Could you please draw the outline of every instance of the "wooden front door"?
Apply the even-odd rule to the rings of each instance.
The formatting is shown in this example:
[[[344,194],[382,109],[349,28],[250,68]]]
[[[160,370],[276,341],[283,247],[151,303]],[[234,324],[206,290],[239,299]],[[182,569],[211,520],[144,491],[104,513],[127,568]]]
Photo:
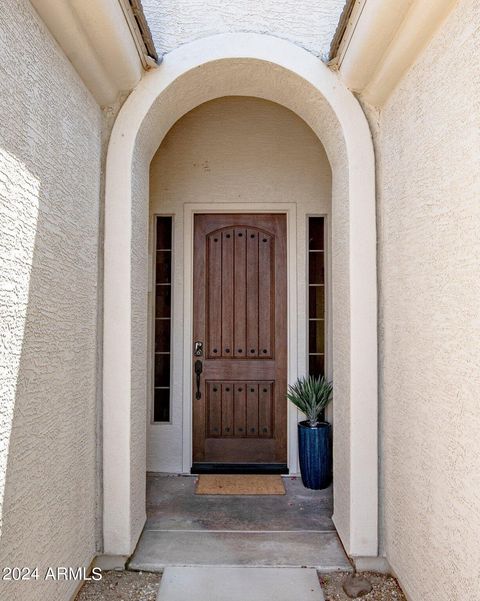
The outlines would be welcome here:
[[[287,333],[286,216],[278,214],[208,214],[195,216],[194,237],[193,420],[193,472],[221,469],[235,471],[258,469],[285,471],[287,460]]]

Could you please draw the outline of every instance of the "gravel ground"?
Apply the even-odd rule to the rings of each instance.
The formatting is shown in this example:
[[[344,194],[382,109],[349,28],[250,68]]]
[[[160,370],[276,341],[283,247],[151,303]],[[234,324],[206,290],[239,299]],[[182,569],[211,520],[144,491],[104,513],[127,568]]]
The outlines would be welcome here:
[[[371,592],[359,598],[362,601],[407,601],[396,581],[393,577],[381,574],[365,572],[361,574],[369,580],[373,587]],[[320,583],[324,592],[325,601],[352,601],[344,592],[342,586],[344,580],[347,574],[340,572],[331,574],[319,575]]]
[[[160,574],[141,572],[117,571],[102,571],[102,580],[96,581],[88,581],[80,591],[75,601],[156,601],[156,598],[161,577]]]
[[[161,575],[143,572],[115,571],[104,571],[102,581],[90,581],[86,583],[77,596],[76,601],[156,601]],[[406,601],[395,579],[389,576],[371,573],[363,573],[373,586],[373,590],[368,594],[360,597],[361,601]],[[320,575],[319,579],[325,595],[325,601],[352,601],[343,591],[342,584],[347,574],[340,572],[339,573],[325,574]]]

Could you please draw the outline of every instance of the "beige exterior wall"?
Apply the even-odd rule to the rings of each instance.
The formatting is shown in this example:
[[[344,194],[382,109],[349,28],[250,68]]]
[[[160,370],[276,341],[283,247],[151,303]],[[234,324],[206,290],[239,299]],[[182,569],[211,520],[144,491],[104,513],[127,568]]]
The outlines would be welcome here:
[[[462,0],[423,54],[401,82],[381,114],[376,144],[379,188],[378,211],[381,327],[380,331],[381,443],[383,514],[383,550],[411,601],[458,601],[480,599],[480,504],[479,500],[480,480],[480,268],[480,57],[480,6],[477,0]]]
[[[9,17],[0,22],[0,90],[0,294],[0,513],[1,517],[0,566],[39,566],[39,580],[15,584],[0,580],[0,598],[12,601],[52,601],[68,599],[78,583],[43,581],[46,566],[88,566],[95,552],[96,458],[96,411],[97,261],[101,135],[101,111],[27,0],[3,0],[1,12]]]
[[[150,177],[150,214],[166,214],[174,216],[174,268],[173,311],[171,424],[151,424],[149,415],[147,465],[149,471],[182,471],[182,416],[184,392],[183,387],[183,305],[181,301],[188,292],[184,280],[184,204],[189,203],[230,203],[233,210],[236,203],[256,203],[260,206],[273,203],[295,203],[297,218],[297,249],[296,256],[298,279],[293,284],[297,289],[298,314],[293,322],[298,330],[298,348],[296,360],[300,374],[306,371],[307,328],[306,317],[306,227],[307,215],[330,214],[331,190],[331,171],[323,146],[310,128],[297,115],[280,105],[256,98],[230,96],[205,103],[188,113],[175,124],[164,139],[151,164]],[[152,402],[150,378],[149,407]]]

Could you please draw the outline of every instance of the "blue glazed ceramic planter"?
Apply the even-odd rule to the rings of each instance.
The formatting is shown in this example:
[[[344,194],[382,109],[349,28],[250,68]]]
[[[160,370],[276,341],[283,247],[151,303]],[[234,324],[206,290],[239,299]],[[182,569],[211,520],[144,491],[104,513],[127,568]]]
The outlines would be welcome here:
[[[323,489],[328,487],[332,480],[332,461],[331,438],[331,425],[326,422],[321,422],[317,427],[311,428],[305,421],[298,424],[299,453],[300,466],[302,481],[305,487],[311,489]]]

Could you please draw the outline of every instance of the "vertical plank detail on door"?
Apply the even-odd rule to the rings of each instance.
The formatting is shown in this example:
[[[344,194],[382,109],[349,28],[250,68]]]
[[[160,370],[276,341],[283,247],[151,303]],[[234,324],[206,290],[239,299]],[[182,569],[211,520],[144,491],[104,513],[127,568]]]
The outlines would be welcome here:
[[[233,425],[234,421],[233,416],[233,387],[231,383],[221,383],[222,403],[222,437],[232,437],[234,434],[234,429]]]
[[[270,437],[272,434],[272,383],[259,383],[259,437]]]
[[[221,357],[228,359],[233,356],[233,334],[234,312],[233,302],[234,294],[234,240],[233,238],[234,230],[226,230],[222,232],[222,262],[221,269],[222,291],[221,318],[222,342]]]
[[[258,383],[247,383],[247,436],[252,437],[258,437],[258,417],[259,413],[258,398]]]
[[[247,270],[246,261],[246,230],[236,228],[234,232],[234,298],[234,357],[243,358],[247,356],[246,349],[246,327],[247,289],[246,274]]]
[[[251,229],[247,229],[247,324],[247,356],[250,358],[258,357],[258,288],[259,284],[258,263],[258,231]]]
[[[206,300],[206,304],[208,320],[207,321],[207,354],[209,358],[221,357],[222,346],[221,333],[220,327],[221,323],[218,313],[222,303],[222,242],[221,235],[215,232],[207,237]]]
[[[246,387],[245,383],[235,383],[234,404],[234,414],[235,436],[242,437],[246,435]]]
[[[207,393],[207,406],[208,424],[207,428],[208,436],[213,437],[220,437],[222,434],[222,417],[221,394],[221,388],[217,383],[208,382],[206,387]]]
[[[268,358],[272,358],[272,333],[274,322],[273,298],[274,284],[273,263],[272,259],[273,255],[273,248],[274,241],[270,235],[260,232],[259,235],[258,254],[259,286],[258,294],[259,332],[259,357]]]

